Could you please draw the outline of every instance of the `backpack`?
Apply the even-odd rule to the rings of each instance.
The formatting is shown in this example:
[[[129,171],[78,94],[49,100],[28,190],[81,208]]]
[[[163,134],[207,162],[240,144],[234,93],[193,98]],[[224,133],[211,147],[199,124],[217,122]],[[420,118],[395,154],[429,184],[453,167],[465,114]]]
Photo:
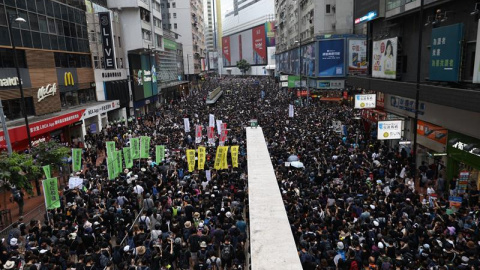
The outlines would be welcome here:
[[[156,187],[154,186],[153,185],[152,194],[155,196],[157,196],[159,192],[158,191]]]
[[[109,258],[103,253],[101,253],[100,258],[100,264],[102,267],[106,267],[107,266],[109,262]]]
[[[224,260],[230,260],[232,257],[232,246],[230,245],[226,245],[222,248],[221,253],[221,259]]]
[[[388,257],[386,257],[384,262],[383,260],[380,268],[382,270],[388,270],[392,268],[391,259]]]
[[[349,270],[359,270],[358,264],[356,260],[352,260],[354,261],[351,261]]]
[[[207,251],[205,250],[199,250],[197,253],[197,255],[198,259],[204,262],[206,262],[207,255]]]
[[[118,248],[114,250],[113,255],[113,263],[116,265],[121,263],[123,259],[122,258],[122,254],[120,253],[120,249]]]
[[[147,229],[146,219],[148,218],[145,216],[141,216],[139,219],[139,225],[143,225],[145,229],[146,227]]]
[[[21,195],[19,190],[16,189],[14,190],[12,196],[13,194],[13,200],[17,202],[21,200]]]

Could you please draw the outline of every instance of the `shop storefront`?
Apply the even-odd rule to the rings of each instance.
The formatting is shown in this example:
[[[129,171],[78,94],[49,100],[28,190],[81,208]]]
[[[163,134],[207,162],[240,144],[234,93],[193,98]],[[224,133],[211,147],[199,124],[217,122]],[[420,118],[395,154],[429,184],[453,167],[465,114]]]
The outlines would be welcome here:
[[[81,126],[83,135],[86,135],[88,131],[95,134],[99,132],[108,125],[111,121],[125,121],[127,118],[126,113],[126,109],[120,106],[120,101],[115,100],[113,101],[106,101],[100,104],[86,108],[86,109],[81,120],[82,125]]]
[[[480,140],[452,131],[448,131],[447,154],[448,154],[447,175],[448,181],[454,177],[459,177],[462,172],[464,178],[468,180],[469,187],[474,185],[480,188]]]

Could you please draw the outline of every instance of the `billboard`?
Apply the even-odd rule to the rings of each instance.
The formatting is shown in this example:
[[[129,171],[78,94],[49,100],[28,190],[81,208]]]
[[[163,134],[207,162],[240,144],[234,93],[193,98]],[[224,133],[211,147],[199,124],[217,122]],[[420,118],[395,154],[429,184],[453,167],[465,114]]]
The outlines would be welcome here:
[[[442,127],[434,125],[430,123],[425,122],[421,120],[418,120],[417,129],[417,134],[428,138],[431,140],[435,141],[444,145],[446,145],[447,141],[448,134],[448,130]]]
[[[437,28],[433,28],[431,42],[431,57],[429,73],[429,80],[436,81],[441,81],[458,82],[461,57],[462,43],[464,32],[464,25],[461,23]]]
[[[142,100],[153,96],[158,94],[157,83],[157,75],[154,56],[131,54],[129,56],[130,73],[131,72],[130,76],[133,78],[132,85],[134,101]]]
[[[315,62],[316,58],[315,49],[315,43],[312,43],[305,46],[302,46],[301,51],[302,62],[301,73],[302,75],[311,77],[315,76]]]
[[[381,78],[392,79],[396,78],[397,49],[398,37],[391,38],[377,41],[373,41],[373,54],[372,59],[373,63],[372,70],[372,77]]]
[[[115,49],[112,36],[112,32],[111,21],[109,12],[100,12],[98,13],[100,25],[100,30],[102,38],[104,61],[105,70],[116,69],[115,60]]]
[[[253,64],[266,64],[267,62],[267,53],[266,40],[265,25],[261,25],[252,29],[252,36],[253,58]]]
[[[367,56],[367,46],[366,39],[348,39],[348,74],[366,74],[368,69]]]
[[[230,66],[232,65],[231,58],[230,40],[230,36],[226,36],[228,37],[222,37],[222,48],[223,62],[223,66]]]
[[[275,22],[271,21],[273,22],[266,22],[265,24],[266,42],[266,46],[269,47],[274,47],[275,45]]]
[[[224,61],[223,62],[225,67],[231,66],[235,66],[237,61],[243,59],[252,65],[266,65],[268,62],[267,47],[275,47],[274,32],[271,28],[275,25],[272,23],[266,23],[244,31],[227,36],[222,38],[222,48]]]
[[[341,77],[345,76],[345,39],[332,39],[330,40],[320,40],[319,45],[319,64],[318,77]]]
[[[377,139],[380,140],[386,140],[401,139],[402,135],[402,121],[400,120],[395,120],[391,121],[378,121],[377,132]]]
[[[359,95],[355,95],[355,103],[354,108],[358,109],[375,108],[376,106],[376,94],[357,94]]]
[[[209,70],[217,70],[218,68],[218,52],[208,52],[208,66]]]

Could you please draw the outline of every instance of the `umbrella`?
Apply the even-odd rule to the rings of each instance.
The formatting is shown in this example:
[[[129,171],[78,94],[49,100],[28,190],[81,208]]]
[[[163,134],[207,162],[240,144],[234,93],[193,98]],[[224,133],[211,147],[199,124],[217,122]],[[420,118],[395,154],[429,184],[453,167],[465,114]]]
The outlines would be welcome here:
[[[297,155],[290,155],[287,160],[289,162],[299,161],[299,159]]]
[[[297,168],[304,168],[304,164],[302,162],[298,161],[293,161],[295,162],[291,162],[290,165],[291,166]]]

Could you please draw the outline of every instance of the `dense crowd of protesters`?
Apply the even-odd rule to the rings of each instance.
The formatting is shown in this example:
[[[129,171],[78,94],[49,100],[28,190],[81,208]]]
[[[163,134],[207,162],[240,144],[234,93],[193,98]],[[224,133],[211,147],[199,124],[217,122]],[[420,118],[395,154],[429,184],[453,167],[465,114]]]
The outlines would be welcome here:
[[[85,179],[82,187],[62,190],[61,207],[47,213],[45,222],[33,220],[27,224],[16,223],[3,243],[0,257],[4,269],[55,270],[75,269],[82,270],[113,269],[143,270],[172,269],[243,269],[248,259],[248,210],[246,141],[244,128],[251,119],[257,119],[264,132],[303,268],[308,269],[479,269],[478,220],[479,216],[478,193],[474,190],[466,195],[460,209],[454,213],[449,213],[443,164],[419,166],[421,189],[414,182],[411,155],[404,150],[391,149],[363,130],[360,121],[354,119],[354,111],[344,104],[314,100],[296,103],[294,118],[288,117],[288,104],[294,104],[295,95],[280,91],[272,78],[225,78],[207,80],[184,99],[166,102],[154,112],[144,115],[127,125],[109,126],[100,133],[87,135],[84,140],[83,169],[77,176]],[[189,118],[191,125],[208,125],[209,113],[227,123],[229,131],[226,145],[240,145],[239,167],[217,171],[213,169],[216,147],[207,147],[206,169],[211,171],[210,181],[205,170],[188,172],[185,150],[196,148],[194,132],[184,133],[183,118]],[[115,141],[117,149],[128,146],[130,137],[151,136],[151,158],[136,160],[132,169],[125,169],[115,181],[107,180],[105,141]],[[227,94],[212,106],[205,106],[206,94],[220,84]],[[158,165],[155,161],[153,145],[166,145],[166,160]],[[304,163],[304,168],[288,167],[292,157]],[[343,132],[334,127],[333,121],[341,121],[345,128]],[[205,135],[201,144],[206,144]]]

